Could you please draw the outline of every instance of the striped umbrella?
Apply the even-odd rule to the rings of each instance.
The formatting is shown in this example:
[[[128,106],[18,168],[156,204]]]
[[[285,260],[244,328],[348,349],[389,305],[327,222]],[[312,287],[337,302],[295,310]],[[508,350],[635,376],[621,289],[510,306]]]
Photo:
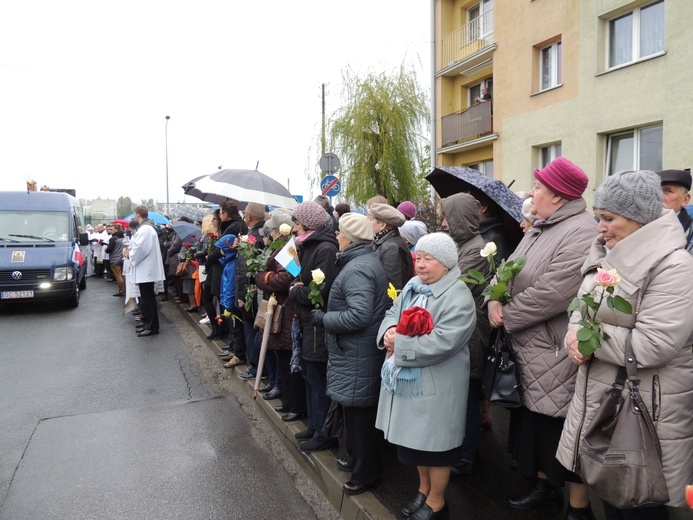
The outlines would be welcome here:
[[[207,201],[219,204],[228,199],[235,201],[240,209],[243,209],[248,202],[252,202],[270,206],[292,209],[298,205],[297,201],[284,186],[267,175],[255,170],[222,170],[213,174],[196,178],[187,183],[183,187],[185,194]]]

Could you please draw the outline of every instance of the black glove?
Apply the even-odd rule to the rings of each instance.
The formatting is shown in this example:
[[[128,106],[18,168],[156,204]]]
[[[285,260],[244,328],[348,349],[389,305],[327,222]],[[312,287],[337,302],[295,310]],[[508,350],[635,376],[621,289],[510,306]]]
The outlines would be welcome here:
[[[312,324],[318,326],[322,326],[323,324],[324,317],[325,313],[322,310],[318,309],[313,309],[311,312],[311,320]]]
[[[207,256],[207,252],[205,251],[199,251],[194,255],[195,259],[199,260],[203,259]]]

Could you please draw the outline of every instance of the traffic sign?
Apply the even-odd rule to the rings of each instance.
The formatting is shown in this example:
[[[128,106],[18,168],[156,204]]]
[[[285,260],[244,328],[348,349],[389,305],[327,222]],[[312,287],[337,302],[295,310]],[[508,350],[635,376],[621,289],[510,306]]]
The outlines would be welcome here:
[[[320,183],[322,194],[331,197],[336,196],[340,192],[341,188],[341,184],[339,180],[335,175],[329,175],[322,178]]]
[[[319,162],[320,167],[322,172],[329,174],[334,174],[339,170],[340,166],[340,162],[338,158],[335,154],[331,153],[325,153],[321,158]]]

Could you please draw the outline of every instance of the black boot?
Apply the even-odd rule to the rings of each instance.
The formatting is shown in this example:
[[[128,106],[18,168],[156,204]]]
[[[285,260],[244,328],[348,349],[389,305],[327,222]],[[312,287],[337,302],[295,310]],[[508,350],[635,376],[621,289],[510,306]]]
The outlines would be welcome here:
[[[205,337],[209,340],[215,339],[217,338],[221,338],[221,327],[213,323],[212,328],[212,332],[208,335]]]
[[[566,513],[563,520],[596,520],[590,505],[589,502],[587,508],[574,508],[569,505]]]
[[[558,510],[562,509],[563,503],[563,495],[561,489],[553,486],[544,479],[537,478],[529,492],[522,496],[514,499],[508,499],[508,504],[515,509],[528,510],[544,507],[548,507]]]

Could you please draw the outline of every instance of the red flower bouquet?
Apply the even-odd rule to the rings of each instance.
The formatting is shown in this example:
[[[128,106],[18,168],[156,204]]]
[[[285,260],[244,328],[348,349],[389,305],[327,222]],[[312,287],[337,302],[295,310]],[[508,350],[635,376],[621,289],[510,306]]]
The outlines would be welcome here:
[[[409,336],[417,336],[429,334],[434,328],[433,320],[429,312],[425,309],[418,306],[414,306],[403,311],[401,315],[395,331],[398,334]]]

